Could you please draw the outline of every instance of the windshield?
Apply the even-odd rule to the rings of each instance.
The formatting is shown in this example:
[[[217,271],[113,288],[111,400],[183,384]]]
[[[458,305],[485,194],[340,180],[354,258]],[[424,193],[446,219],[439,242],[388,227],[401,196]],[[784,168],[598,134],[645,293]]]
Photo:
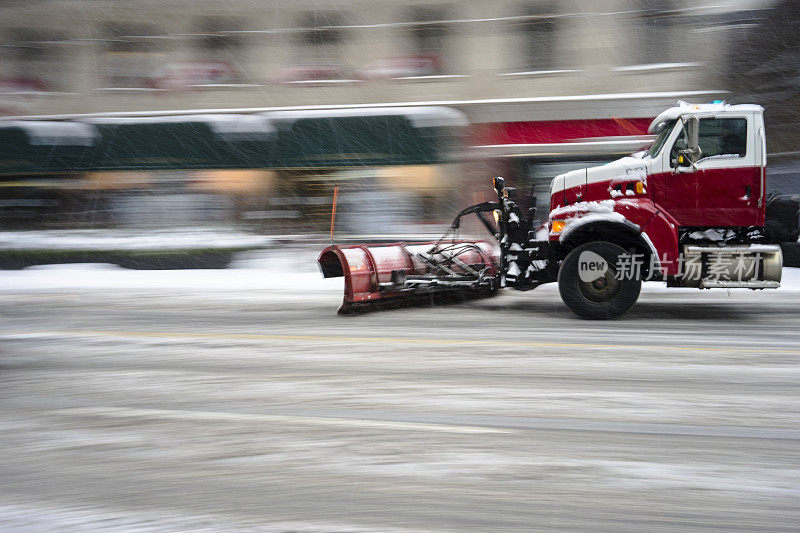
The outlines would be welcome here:
[[[647,156],[654,157],[658,154],[665,143],[676,122],[676,119],[672,119],[658,124],[655,129],[656,137],[647,152]]]

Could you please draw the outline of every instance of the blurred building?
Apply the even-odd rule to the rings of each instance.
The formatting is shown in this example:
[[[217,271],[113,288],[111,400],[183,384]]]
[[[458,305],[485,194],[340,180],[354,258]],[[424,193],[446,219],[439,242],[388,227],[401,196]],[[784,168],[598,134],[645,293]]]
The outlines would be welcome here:
[[[678,99],[707,100],[728,96],[734,54],[743,29],[752,27],[777,4],[770,0],[567,0],[563,1],[481,0],[406,2],[382,0],[293,1],[212,0],[8,0],[0,4],[0,113],[11,115],[49,115],[170,110],[212,110],[245,108],[264,110],[408,105],[452,107],[464,113],[471,125],[466,156],[483,162],[483,173],[503,173],[522,186],[540,185],[542,195],[553,174],[637,149],[652,117]]]
[[[454,1],[398,2],[379,0],[300,1],[204,0],[7,0],[0,4],[0,77],[3,112],[15,114],[81,113],[126,110],[350,104],[439,100],[464,101],[642,92],[720,90],[736,26],[742,24],[742,14],[771,4],[762,0],[688,2],[684,0]],[[558,119],[574,105],[560,107]],[[495,113],[500,108],[488,107],[483,114]],[[516,107],[510,116],[520,118]]]

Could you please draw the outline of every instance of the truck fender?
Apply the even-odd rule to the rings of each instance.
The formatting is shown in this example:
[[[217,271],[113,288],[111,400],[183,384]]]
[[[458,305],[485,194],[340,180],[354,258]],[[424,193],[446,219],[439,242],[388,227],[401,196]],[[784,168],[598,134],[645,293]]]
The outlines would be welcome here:
[[[662,271],[669,276],[674,276],[679,274],[680,264],[679,260],[680,248],[679,244],[678,223],[673,218],[663,211],[659,210],[656,214],[642,229],[642,235],[649,243],[659,261]]]
[[[613,208],[605,212],[597,212],[575,213],[558,239],[562,244],[566,244],[568,248],[580,244],[596,235],[605,235],[606,239],[621,245],[634,245],[654,258],[654,265],[659,265],[662,271],[669,275],[677,274],[678,262],[678,240],[677,223],[650,201],[643,201],[639,199],[621,199],[613,203]]]
[[[679,267],[679,245],[678,222],[651,200],[625,199],[619,199],[614,207],[616,211],[623,213],[625,217],[638,225],[642,239],[646,241],[655,258],[655,264],[659,264],[663,273],[667,275],[677,275]]]

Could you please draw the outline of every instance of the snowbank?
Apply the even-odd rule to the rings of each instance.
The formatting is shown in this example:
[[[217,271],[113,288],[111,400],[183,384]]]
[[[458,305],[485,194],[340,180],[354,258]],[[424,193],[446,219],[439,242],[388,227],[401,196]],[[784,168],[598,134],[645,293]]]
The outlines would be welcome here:
[[[21,292],[43,292],[71,290],[167,290],[201,292],[256,291],[273,290],[279,291],[296,290],[300,292],[311,291],[343,291],[343,278],[323,279],[320,272],[298,272],[286,270],[251,268],[237,268],[213,270],[130,270],[107,264],[67,264],[35,266],[16,271],[0,271],[0,292],[6,293]]]
[[[192,248],[249,248],[266,246],[273,242],[271,238],[223,228],[215,229],[180,228],[164,230],[77,230],[25,231],[0,232],[0,249],[31,250],[89,250],[93,251],[108,250],[146,250],[150,251]]]

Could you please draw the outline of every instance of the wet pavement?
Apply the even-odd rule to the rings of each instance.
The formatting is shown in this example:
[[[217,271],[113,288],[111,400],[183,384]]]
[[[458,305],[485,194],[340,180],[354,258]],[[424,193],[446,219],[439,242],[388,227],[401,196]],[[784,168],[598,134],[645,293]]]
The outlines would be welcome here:
[[[14,531],[258,531],[277,532],[448,531],[796,531],[800,518],[800,332],[800,298],[793,292],[649,291],[629,314],[615,322],[589,322],[573,318],[552,287],[448,306],[420,307],[345,317],[337,317],[338,290],[269,289],[206,292],[165,287],[160,289],[9,291],[0,295],[0,529]]]

